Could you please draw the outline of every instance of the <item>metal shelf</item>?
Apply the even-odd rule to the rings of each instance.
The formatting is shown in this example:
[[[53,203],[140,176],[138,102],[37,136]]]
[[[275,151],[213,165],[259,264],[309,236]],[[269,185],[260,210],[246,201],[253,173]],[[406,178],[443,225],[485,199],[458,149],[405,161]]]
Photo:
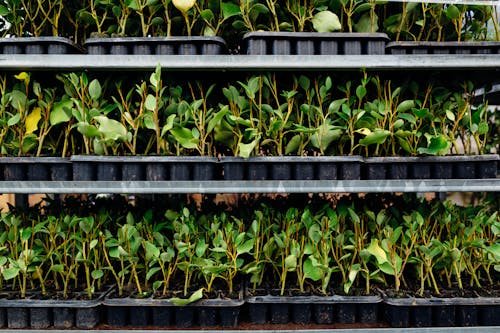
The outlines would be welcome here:
[[[299,330],[290,329],[244,330],[238,330],[224,329],[224,333],[263,333],[267,332],[272,333],[400,333],[471,333],[475,332],[490,333],[495,333],[499,331],[499,327],[485,327],[437,327],[415,328],[346,328],[324,329],[297,329]],[[107,333],[165,333],[169,332],[174,333],[199,333],[200,330],[190,329],[185,330],[167,329],[146,330],[132,329],[111,329],[107,328],[104,330],[70,330],[48,329],[23,329],[22,332],[29,333],[39,332],[62,333],[94,333],[99,331],[103,331]],[[21,330],[9,329],[0,329],[0,333],[16,333]],[[218,333],[222,330],[203,330],[204,333]]]
[[[358,71],[361,67],[368,70],[385,71],[412,70],[425,71],[447,70],[472,72],[500,70],[500,58],[499,54],[439,55],[294,55],[275,56],[271,55],[252,56],[246,55],[206,55],[200,56],[176,55],[30,55],[2,54],[0,58],[0,70],[20,70],[39,71],[62,70],[76,71],[83,70],[106,71],[126,71],[153,70],[159,63],[165,71],[263,71],[267,70],[286,71],[296,70],[311,71],[326,71],[330,70],[351,71]],[[496,75],[488,75],[493,79]]]
[[[460,179],[436,180],[328,180],[290,181],[4,181],[0,182],[0,193],[24,194],[45,193],[87,193],[91,194],[106,193],[137,194],[149,194],[228,193],[364,193],[387,192],[500,192],[500,178],[498,179],[470,179],[466,180]]]

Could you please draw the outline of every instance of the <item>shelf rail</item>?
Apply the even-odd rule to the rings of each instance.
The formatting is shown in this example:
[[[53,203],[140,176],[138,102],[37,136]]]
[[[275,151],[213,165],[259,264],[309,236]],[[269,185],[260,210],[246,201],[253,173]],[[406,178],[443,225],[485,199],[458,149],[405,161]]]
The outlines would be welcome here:
[[[495,179],[480,179],[410,180],[296,180],[230,181],[226,180],[204,181],[4,181],[0,182],[0,193],[19,194],[34,194],[38,193],[55,194],[74,194],[83,193],[96,194],[105,193],[128,194],[183,194],[196,193],[205,194],[228,193],[350,193],[403,192],[500,192],[500,178]]]
[[[357,71],[361,68],[380,71],[413,70],[425,71],[440,70],[469,71],[488,71],[500,69],[500,56],[496,54],[465,54],[455,55],[451,54],[409,55],[266,55],[206,55],[200,56],[180,55],[55,55],[1,54],[0,59],[0,70],[11,70],[48,71],[55,70],[78,71],[82,70],[91,71],[129,71],[154,70],[159,63],[165,71],[219,71],[223,72],[242,71],[288,71],[292,70],[309,71],[324,71],[328,70]]]

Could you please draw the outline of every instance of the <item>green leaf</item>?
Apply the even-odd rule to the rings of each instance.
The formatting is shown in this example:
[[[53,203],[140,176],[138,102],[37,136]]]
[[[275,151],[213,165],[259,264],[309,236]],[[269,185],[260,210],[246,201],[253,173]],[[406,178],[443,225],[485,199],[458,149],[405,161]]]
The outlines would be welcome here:
[[[14,126],[19,123],[20,119],[21,119],[21,115],[20,113],[16,113],[16,114],[8,119],[7,124],[9,126]]]
[[[364,146],[366,146],[374,144],[380,144],[384,143],[386,139],[390,136],[390,131],[387,130],[377,129],[373,132],[371,132],[367,135],[363,139],[359,140],[359,143]]]
[[[287,144],[286,146],[285,153],[286,155],[294,153],[297,153],[298,147],[299,149],[301,142],[302,144],[302,139],[300,135],[296,134],[298,135],[293,136]]]
[[[285,265],[285,269],[288,271],[293,271],[296,269],[297,265],[297,258],[295,255],[291,254],[286,257],[284,263]]]
[[[2,271],[2,275],[5,280],[9,280],[14,278],[17,277],[20,271],[18,267],[9,267],[11,268],[3,269]]]
[[[220,123],[224,117],[229,112],[227,106],[226,106],[216,113],[212,119],[210,119],[210,120],[207,127],[207,133],[211,133],[215,127],[215,126],[220,124]]]
[[[446,113],[446,117],[451,121],[454,122],[456,119],[455,114],[450,110],[446,110],[445,113]]]
[[[410,110],[415,107],[415,102],[412,100],[403,100],[397,107],[396,112],[399,113],[404,113]]]
[[[251,154],[253,150],[254,150],[258,143],[260,138],[257,138],[252,141],[253,142],[248,143],[244,143],[240,142],[238,145],[239,155],[241,157],[248,158]]]
[[[161,131],[161,137],[164,137],[165,134],[173,128],[174,121],[176,117],[176,114],[172,114],[167,118],[166,123],[163,127]],[[147,127],[150,129],[155,129],[153,128],[155,127],[151,128]],[[154,122],[153,121],[153,125],[154,127]],[[152,122],[152,119],[151,120]]]
[[[160,254],[160,250],[152,243],[148,241],[145,241],[144,244],[146,255],[146,259],[147,261],[151,261],[152,259],[159,258]]]
[[[439,155],[444,155],[448,152],[451,145],[451,142],[443,135],[437,135],[439,136],[432,137],[430,140],[427,149],[422,147],[417,150],[420,154]]]
[[[87,123],[81,122],[77,124],[77,130],[83,135],[89,137],[96,137],[100,135],[98,129],[94,126]]]
[[[124,125],[117,121],[112,119],[110,119],[105,116],[98,116],[94,118],[100,123],[98,130],[103,137],[107,141],[127,141],[127,130]]]
[[[361,99],[365,97],[367,92],[366,88],[362,85],[361,85],[356,88],[356,97],[357,95],[358,99]]]
[[[212,11],[213,10],[208,9],[204,9],[206,10],[201,11],[200,15],[205,21],[210,22],[214,19],[214,15]]]
[[[487,134],[489,130],[489,126],[487,122],[480,122],[478,126],[478,133],[479,135],[483,135]]]
[[[304,277],[310,279],[314,281],[319,281],[322,277],[321,271],[315,266],[314,265],[311,259],[311,257],[309,257],[304,261],[303,265],[303,269]]]
[[[2,17],[8,16],[11,12],[6,6],[2,5],[0,5],[0,16],[4,16]]]
[[[98,269],[91,271],[91,275],[94,280],[97,280],[103,277],[104,275],[103,270],[99,269]]]
[[[313,28],[318,32],[332,32],[341,29],[340,21],[337,15],[330,11],[326,10],[327,11],[322,11],[315,14],[311,20],[313,24]]]
[[[98,244],[98,240],[97,239],[93,239],[95,240],[90,241],[89,246],[90,249],[94,249]]]
[[[177,142],[183,147],[187,149],[196,149],[199,142],[199,140],[193,136],[193,132],[187,128],[181,127],[175,127],[169,131],[171,132]]]
[[[455,20],[459,19],[461,14],[460,11],[457,6],[453,5],[449,5],[445,12],[447,18],[451,20]]]
[[[96,79],[95,79],[91,81],[89,85],[89,94],[92,100],[96,101],[101,97],[102,89],[100,84],[98,80]]]
[[[223,14],[224,20],[225,20],[233,16],[239,15],[241,14],[240,9],[238,5],[232,2],[223,2],[221,3],[221,7]]]
[[[154,111],[156,108],[156,97],[151,94],[148,94],[145,101],[145,106],[146,110],[150,111]]]
[[[342,133],[341,129],[335,126],[325,123],[324,123],[318,127],[316,133],[313,134],[311,138],[311,143],[315,148],[319,149],[323,154],[327,150],[331,143],[337,140],[341,137]]]
[[[379,27],[377,23],[378,21],[378,17],[377,15],[373,13],[373,18],[372,18],[370,13],[364,13],[354,25],[354,28],[356,32],[365,33],[371,33],[379,31]],[[365,3],[370,6],[372,6],[368,3]]]
[[[247,253],[250,253],[254,246],[254,241],[255,240],[251,239],[244,242],[244,243],[237,247],[237,254],[239,255]]]
[[[350,271],[349,269],[348,280],[344,285],[343,288],[344,288],[344,292],[345,294],[349,294],[350,289],[352,285],[356,279],[357,275],[361,269],[361,268],[360,264],[355,264],[353,265],[352,265]]]
[[[51,265],[50,267],[50,271],[55,272],[61,273],[64,272],[64,265],[62,264],[54,264],[56,265]]]
[[[55,103],[54,104],[52,110],[50,114],[50,123],[53,127],[54,126],[58,124],[67,122],[71,119],[72,115],[72,110],[73,104],[72,100],[68,99],[57,102]]]
[[[203,288],[201,288],[196,291],[187,299],[183,299],[175,297],[170,299],[175,306],[184,306],[199,300],[203,297]]]

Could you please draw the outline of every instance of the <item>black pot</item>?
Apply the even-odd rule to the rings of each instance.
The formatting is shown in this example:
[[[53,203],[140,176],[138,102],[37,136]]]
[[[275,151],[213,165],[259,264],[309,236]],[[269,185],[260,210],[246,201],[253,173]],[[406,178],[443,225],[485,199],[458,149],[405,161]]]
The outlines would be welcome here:
[[[38,329],[47,328],[51,326],[52,326],[52,309],[50,308],[42,308],[44,307],[36,308],[35,307],[30,309],[30,327],[33,328]]]
[[[175,307],[175,322],[177,327],[182,328],[187,328],[192,327],[195,325],[196,321],[195,314],[196,314],[195,307],[191,306],[182,306],[180,307]]]
[[[494,54],[499,53],[500,47],[499,43],[493,42],[436,42],[418,41],[414,42],[410,41],[405,41],[401,42],[392,42],[387,44],[387,53],[394,54]]]
[[[259,302],[254,303],[250,301],[250,302],[247,300],[248,319],[250,323],[255,324],[264,324],[267,322],[268,304],[264,303],[257,303]]]
[[[221,307],[219,310],[220,324],[222,327],[237,327],[239,322],[240,309],[241,305],[239,306],[225,307]]]
[[[271,178],[274,180],[291,180],[292,178],[292,165],[289,163],[272,163],[271,166]]]
[[[168,180],[168,167],[166,164],[157,162],[150,162],[146,164],[146,180],[151,181],[161,181]]]
[[[121,179],[125,181],[135,181],[146,180],[146,163],[125,162],[122,164],[121,171]]]
[[[87,39],[84,45],[89,54],[125,54],[148,55],[217,55],[227,53],[227,47],[225,41],[219,37],[197,36],[190,37],[186,36],[173,36],[171,37],[128,37],[106,38],[91,38]]]
[[[386,34],[378,33],[326,33],[304,32],[251,32],[243,36],[244,49],[248,55],[326,55],[349,54],[384,54],[386,42],[390,40]]]
[[[340,304],[336,304],[336,313],[337,315],[336,320],[338,323],[345,324],[352,324],[356,322],[356,307],[357,307],[356,303],[338,303]]]
[[[290,304],[286,303],[282,302],[284,303],[273,303],[269,304],[270,318],[271,323],[274,324],[287,324],[290,320],[290,315],[289,317],[290,309]]]
[[[29,308],[15,307],[8,307],[7,310],[7,327],[13,329],[15,329],[28,328],[30,323],[29,318]]]
[[[5,38],[0,38],[0,49],[3,54],[80,54],[84,53],[83,49],[67,38],[59,37],[51,37],[46,36],[42,37],[27,37]]]
[[[173,307],[169,307],[165,306],[164,307],[158,306],[153,306],[155,307],[151,307],[152,315],[152,322],[153,326],[162,327],[167,327],[172,325],[174,321],[174,314]]]
[[[216,308],[212,307],[205,307],[201,306],[199,307],[198,308],[198,322],[201,327],[209,327],[216,326],[218,323],[218,312]]]
[[[315,322],[318,324],[332,324],[334,321],[334,305],[332,304],[326,304],[316,303],[313,310]]]
[[[440,327],[469,326],[495,326],[499,324],[498,316],[500,308],[500,301],[496,298],[485,298],[481,297],[473,298],[429,298],[425,299],[417,298],[407,298],[401,299],[385,298],[385,317],[388,324],[394,327],[423,327],[436,326]]]
[[[431,179],[431,164],[427,162],[417,162],[415,163],[410,163],[409,177],[412,179]]]
[[[116,327],[127,326],[129,317],[129,308],[126,306],[106,306],[106,314],[107,324],[113,327]]]
[[[309,304],[303,303],[305,304],[292,304],[291,307],[291,316],[292,322],[296,323],[297,324],[310,324],[312,320],[312,316],[313,304]]]
[[[237,157],[222,157],[221,160],[222,163],[224,180],[245,180],[245,174],[246,164],[245,159]]]
[[[100,181],[115,181],[120,180],[122,179],[121,172],[121,163],[98,162],[97,167],[97,180]]]
[[[406,302],[401,302],[397,299],[386,299],[384,306],[384,314],[385,320],[391,327],[395,327],[399,328],[408,327],[410,326],[410,305]]]
[[[73,163],[72,161],[73,169],[73,180],[78,181],[92,181],[97,179],[97,168],[96,164],[90,162],[86,162],[74,161]]]
[[[60,307],[62,308],[54,308],[53,311],[53,322],[54,328],[63,329],[68,329],[74,326],[75,322],[75,310],[71,308],[66,308]]]
[[[146,306],[137,306],[139,307],[134,307],[129,309],[129,322],[130,326],[140,327],[147,326],[150,324],[150,307]]]

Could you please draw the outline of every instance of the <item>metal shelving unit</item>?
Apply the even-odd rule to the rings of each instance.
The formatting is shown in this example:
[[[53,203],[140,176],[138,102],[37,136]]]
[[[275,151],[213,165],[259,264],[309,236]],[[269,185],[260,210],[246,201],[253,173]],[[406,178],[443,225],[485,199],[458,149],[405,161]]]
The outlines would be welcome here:
[[[436,55],[293,55],[263,55],[259,56],[251,55],[205,55],[199,56],[184,55],[180,56],[176,55],[48,55],[2,54],[0,58],[0,70],[59,71],[77,71],[81,70],[102,71],[129,71],[152,70],[160,63],[164,71],[219,71],[223,72],[238,71],[254,72],[259,71],[291,71],[295,70],[304,71],[357,71],[361,68],[377,71],[398,71],[402,70],[421,71],[451,70],[461,72],[488,72],[488,76],[492,81],[497,77],[491,72],[500,70],[500,54]]]
[[[106,193],[137,194],[180,194],[199,193],[203,194],[230,193],[364,193],[387,192],[500,192],[500,178],[495,179],[476,179],[420,180],[319,180],[297,181],[277,181],[271,180],[255,181],[138,181],[0,181],[0,193],[30,194],[35,193],[64,193],[68,194],[85,193],[93,194]]]

